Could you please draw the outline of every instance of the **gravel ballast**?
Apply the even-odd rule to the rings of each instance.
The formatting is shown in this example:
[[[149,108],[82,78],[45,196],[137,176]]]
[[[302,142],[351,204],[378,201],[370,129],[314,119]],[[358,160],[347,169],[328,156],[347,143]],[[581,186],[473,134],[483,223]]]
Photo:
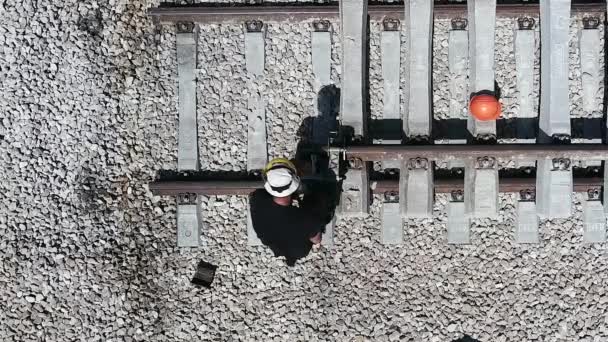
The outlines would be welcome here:
[[[146,185],[162,170],[177,169],[177,74],[174,26],[155,27],[146,12],[156,1],[46,1],[0,2],[0,255],[0,341],[450,341],[467,334],[481,341],[602,341],[608,339],[608,296],[603,291],[608,281],[608,257],[605,244],[582,244],[581,194],[575,195],[573,218],[541,222],[539,245],[515,245],[513,229],[515,194],[501,194],[499,219],[474,221],[471,245],[453,246],[446,244],[446,195],[437,195],[433,220],[407,220],[401,246],[384,246],[379,242],[381,198],[375,196],[370,215],[363,219],[340,219],[335,230],[335,245],[330,249],[323,247],[290,269],[265,247],[247,247],[245,197],[213,196],[202,198],[204,247],[176,248],[176,199],[153,196]],[[243,171],[246,166],[246,74],[243,55],[244,37],[241,24],[200,25],[197,79],[199,148],[202,170]],[[266,73],[262,85],[267,98],[268,151],[271,157],[294,154],[301,123],[314,112],[309,24],[268,24]],[[506,94],[515,99],[512,45],[510,22],[500,21],[496,36],[505,35],[504,44],[497,44],[497,79],[509,89]],[[370,103],[373,118],[382,118],[382,83],[379,58],[380,24],[371,22]],[[219,266],[211,290],[189,284],[199,259]],[[448,80],[434,72],[435,107],[439,118],[447,115]],[[333,22],[332,81],[340,84],[339,24]],[[435,23],[436,41],[447,42],[448,22]],[[435,60],[447,54],[447,44],[434,44]],[[576,53],[571,51],[573,78],[577,75]],[[508,114],[516,116],[517,104],[507,103]],[[579,93],[580,85],[572,84],[571,93]],[[442,61],[441,70],[447,71],[447,61]]]

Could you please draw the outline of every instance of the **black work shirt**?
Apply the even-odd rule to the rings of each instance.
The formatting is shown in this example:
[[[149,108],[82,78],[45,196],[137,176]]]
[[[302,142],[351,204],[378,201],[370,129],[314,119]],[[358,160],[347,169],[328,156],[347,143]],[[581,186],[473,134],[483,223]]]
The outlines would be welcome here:
[[[275,256],[285,256],[288,262],[297,260],[306,256],[309,252],[312,246],[310,238],[323,230],[324,226],[323,220],[307,208],[300,208],[293,206],[282,206],[273,202],[273,197],[263,189],[258,189],[251,194],[250,199],[250,206],[252,223],[255,231],[260,240],[274,252]]]

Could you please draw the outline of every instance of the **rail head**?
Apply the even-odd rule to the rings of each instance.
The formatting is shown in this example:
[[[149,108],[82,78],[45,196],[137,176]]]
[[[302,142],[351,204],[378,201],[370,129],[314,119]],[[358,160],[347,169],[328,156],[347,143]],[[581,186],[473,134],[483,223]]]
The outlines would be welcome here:
[[[253,181],[235,180],[227,181],[205,180],[181,181],[165,181],[159,180],[148,184],[149,188],[152,193],[157,196],[178,196],[184,194],[193,194],[209,196],[218,195],[231,195],[244,196],[248,195],[252,192],[263,187],[262,181]],[[536,186],[536,177],[501,177],[499,183],[499,191],[503,193],[514,192],[518,192],[522,190],[528,190],[533,191]],[[464,180],[461,178],[452,178],[446,179],[436,178],[433,183],[434,189],[436,193],[448,193],[464,189]],[[603,183],[603,177],[575,177],[573,181],[573,190],[576,192],[586,192],[590,189],[601,187]],[[399,191],[399,180],[383,179],[372,179],[370,182],[370,188],[374,194],[383,194],[388,191]]]
[[[173,23],[183,21],[188,21],[208,24],[244,21],[245,20],[257,20],[277,22],[284,21],[298,22],[319,19],[339,19],[339,7],[336,3],[326,4],[312,4],[308,5],[298,4],[272,5],[263,4],[255,5],[239,5],[220,3],[212,3],[203,5],[187,5],[183,6],[165,5],[149,9],[148,15],[160,23]],[[523,15],[538,16],[539,12],[539,3],[502,3],[498,2],[495,13],[499,17],[519,17]],[[382,20],[387,17],[403,20],[404,13],[403,5],[387,4],[368,5],[368,14],[372,20]],[[467,3],[436,3],[433,10],[434,16],[438,18],[450,18],[467,15]],[[595,0],[586,1],[573,3],[571,9],[572,13],[603,14],[606,10],[606,3]]]

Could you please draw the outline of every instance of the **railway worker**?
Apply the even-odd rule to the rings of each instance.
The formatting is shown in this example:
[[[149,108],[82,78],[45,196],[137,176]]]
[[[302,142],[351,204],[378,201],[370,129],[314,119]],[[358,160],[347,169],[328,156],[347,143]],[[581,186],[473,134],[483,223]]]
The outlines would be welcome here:
[[[282,256],[286,258],[287,265],[293,266],[297,260],[308,255],[313,245],[319,245],[325,225],[325,216],[318,211],[319,205],[323,201],[313,194],[302,194],[300,176],[294,162],[284,158],[275,158],[268,163],[263,171],[264,189],[258,189],[250,195],[250,210],[253,227],[260,240],[274,252],[275,256]]]

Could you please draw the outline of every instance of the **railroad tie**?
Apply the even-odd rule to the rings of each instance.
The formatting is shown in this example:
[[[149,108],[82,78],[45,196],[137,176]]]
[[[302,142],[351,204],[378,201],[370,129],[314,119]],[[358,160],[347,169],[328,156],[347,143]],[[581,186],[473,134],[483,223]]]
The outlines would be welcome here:
[[[514,46],[519,108],[517,115],[516,131],[517,135],[516,143],[527,144],[536,144],[536,125],[529,123],[536,118],[536,105],[533,88],[534,84],[534,66],[536,46],[536,20],[530,17],[518,17],[517,28],[514,32]],[[520,243],[530,244],[539,242],[539,218],[537,212],[535,191],[530,189],[521,189],[516,206],[515,229],[515,242]],[[524,172],[536,167],[536,160],[515,160],[515,166]]]
[[[464,18],[459,17],[453,19],[451,23],[452,28],[449,32],[448,43],[448,64],[450,75],[450,91],[449,116],[451,120],[455,120],[466,121],[468,117],[469,87],[467,79],[469,60],[469,41],[467,29],[468,24],[468,20]],[[464,161],[456,159],[447,161],[447,165],[449,169],[459,168],[464,168]],[[467,144],[466,136],[460,139],[448,139],[447,144]]]
[[[403,162],[400,178],[400,191],[406,198],[400,201],[401,205],[401,214],[408,218],[432,218],[432,214],[434,201],[434,187],[433,172],[434,164],[429,159],[423,158],[414,158]]]
[[[346,140],[326,146],[331,160],[329,167],[343,183],[339,211],[342,216],[362,217],[369,213],[371,192],[382,195],[380,241],[394,246],[403,242],[405,226],[409,218],[432,218],[435,192],[452,192],[447,207],[447,243],[465,244],[474,239],[469,231],[474,218],[498,218],[499,192],[519,192],[515,205],[514,241],[527,244],[540,242],[539,219],[567,218],[573,214],[573,192],[588,191],[582,202],[582,241],[586,243],[606,242],[607,236],[608,193],[600,187],[608,188],[608,168],[604,167],[604,179],[577,171],[577,178],[573,180],[573,168],[591,168],[597,173],[608,156],[608,149],[597,136],[597,121],[583,120],[582,134],[573,116],[596,117],[601,114],[601,16],[598,5],[586,5],[568,0],[540,0],[539,4],[514,7],[498,0],[470,0],[465,4],[437,5],[425,0],[406,0],[403,5],[368,5],[366,0],[340,0],[339,6],[233,8],[218,6],[222,11],[200,8],[192,15],[175,7],[151,10],[151,15],[177,24],[178,102],[178,148],[177,169],[188,182],[176,182],[163,190],[177,196],[177,246],[192,247],[203,244],[200,196],[215,193],[244,195],[262,182],[249,179],[215,184],[198,183],[192,172],[199,169],[196,107],[197,33],[195,24],[178,20],[199,20],[206,23],[239,20],[245,23],[244,55],[247,73],[246,110],[248,122],[247,171],[258,175],[268,160],[265,101],[259,90],[265,71],[265,21],[312,21],[311,40],[313,87],[316,94],[310,139],[316,148],[329,144],[331,130],[322,117],[325,109],[320,90],[331,84],[332,25],[328,19],[339,15],[342,57],[340,117],[341,128],[348,132]],[[484,90],[495,90],[494,46],[496,14],[519,15],[513,36],[517,86],[515,144],[497,144],[497,121],[477,121],[468,112],[469,93]],[[439,130],[433,131],[432,49],[434,14],[453,18],[448,40],[449,93],[448,116],[452,119],[467,120],[466,127],[472,141],[463,140],[464,134],[455,134],[451,120],[446,145],[434,146]],[[383,123],[381,145],[369,145],[366,78],[368,13],[373,20],[383,20],[380,39],[383,86]],[[599,17],[585,17],[578,38],[582,112],[571,113],[569,98],[569,61],[571,11],[593,13]],[[499,162],[515,162],[515,168],[530,173],[536,167],[536,178],[516,173],[498,175]],[[446,162],[449,169],[464,168],[464,182],[435,170],[435,163]],[[538,45],[541,49],[540,89],[534,89],[535,56]],[[371,162],[381,162],[383,172],[370,189]],[[248,245],[260,245],[247,213]],[[326,227],[323,244],[333,244],[334,219]],[[405,53],[406,79],[400,78],[401,50]],[[348,168],[339,171],[339,158],[347,158]],[[401,24],[407,41],[405,48],[401,43]],[[322,178],[328,176],[322,170],[312,177]],[[540,20],[533,20],[536,9],[540,9]],[[468,12],[467,19],[462,18],[465,8]]]
[[[569,101],[569,60],[568,56],[569,48],[570,0],[540,0],[541,35],[541,92],[538,142],[543,143],[568,143],[571,136]],[[558,158],[556,159],[543,159],[537,161],[537,180],[536,193],[537,209],[540,217],[549,219],[570,217],[572,213],[572,193],[573,189],[572,170],[572,159]]]
[[[367,0],[340,0],[340,9],[342,53],[342,80],[340,102],[340,110],[341,122],[344,128],[351,131],[351,141],[356,142],[362,142],[367,140],[367,121],[365,71],[367,56]],[[363,216],[368,214],[370,198],[369,191],[369,162],[361,162],[357,160],[351,160],[351,166],[346,173],[344,178],[339,211],[342,216]]]
[[[606,241],[606,213],[604,212],[604,208],[600,199],[601,188],[589,189],[587,193],[587,198],[583,203],[583,222],[584,226],[583,235],[583,241],[587,243],[600,243]]]
[[[579,43],[580,61],[583,110],[585,117],[601,115],[602,108],[598,104],[599,87],[601,78],[600,75],[600,56],[602,47],[601,43],[599,26],[601,22],[599,17],[585,17],[583,20],[583,29],[579,31]],[[593,126],[590,120],[585,120],[583,128],[583,137],[589,137],[593,136],[593,130],[597,128]],[[597,168],[601,167],[601,161],[588,161],[584,160],[580,162],[582,168],[593,167]],[[602,139],[596,138],[594,139],[584,139],[583,143],[601,143]]]
[[[462,191],[453,191],[451,194],[451,199],[447,205],[447,240],[448,244],[470,244],[470,220],[469,215],[466,214],[465,210],[464,195]]]
[[[267,150],[267,143],[265,106],[263,96],[258,90],[259,86],[264,75],[265,51],[264,23],[256,20],[245,21],[245,58],[248,77],[248,106],[247,110],[248,122],[247,169],[254,172],[263,169],[268,161]]]
[[[579,45],[580,59],[581,77],[583,107],[585,114],[592,114],[601,110],[598,106],[598,94],[600,82],[600,55],[602,47],[601,42],[599,26],[602,20],[598,17],[585,17],[583,20],[583,29],[579,31]]]
[[[383,123],[382,127],[383,133],[382,144],[401,144],[402,138],[402,121],[400,107],[400,87],[401,45],[400,20],[393,18],[386,18],[383,22],[383,30],[381,34],[381,55],[383,86]],[[394,191],[389,191],[384,194],[382,206],[381,237],[382,244],[400,244],[403,239],[403,220],[400,212],[399,193]],[[398,160],[382,161],[382,167],[385,173],[394,176],[399,175],[401,164]]]
[[[265,55],[265,28],[264,23],[258,20],[250,20],[245,22],[245,59],[248,78],[248,106],[247,111],[248,121],[247,156],[247,170],[259,176],[260,171],[264,168],[268,160],[267,151],[267,141],[266,124],[265,103],[262,95],[258,90],[259,86],[264,75]],[[247,220],[247,241],[249,246],[258,246],[263,244],[257,236],[253,228],[249,211],[248,209]]]
[[[517,202],[515,224],[515,241],[518,243],[539,243],[539,233],[538,229],[539,223],[539,219],[537,213],[535,198],[535,193],[529,189],[520,191],[519,198]]]
[[[536,22],[534,18],[528,17],[518,17],[517,29],[514,32],[514,47],[516,66],[516,72],[519,110],[517,113],[516,134],[517,138],[515,143],[536,143],[536,124],[531,123],[537,116],[537,112],[536,107],[538,104],[534,96],[534,66],[536,46]],[[515,166],[519,168],[534,168],[536,165],[536,161],[532,160],[515,161]]]
[[[494,55],[496,16],[496,0],[472,0],[468,2],[470,74],[470,88],[472,92],[487,91],[495,91]],[[465,185],[464,198],[466,214],[473,218],[496,218],[498,214],[498,161],[494,156],[489,155],[465,162]],[[496,138],[496,121],[480,121],[469,115],[467,126],[475,144],[479,139],[493,142]]]
[[[406,75],[406,92],[404,100],[406,111],[404,121],[404,131],[408,138],[419,137],[430,137],[432,117],[432,47],[433,15],[433,3],[425,0],[411,0],[405,2],[405,26],[406,37],[409,44],[406,50],[408,64]]]
[[[314,82],[313,89],[317,95],[314,100],[314,105],[315,109],[312,128],[312,140],[313,144],[328,145],[329,135],[332,127],[334,94],[324,90],[321,94],[322,89],[331,84],[331,23],[326,20],[313,21],[311,34],[312,52],[312,67],[314,78]]]
[[[494,54],[495,48],[496,8],[496,0],[469,0],[467,3],[468,8],[470,75],[470,88],[471,92],[477,92],[485,90],[494,91],[495,85]],[[467,126],[469,131],[473,137],[496,135],[496,121],[480,121],[469,115]]]
[[[498,217],[498,205],[499,207],[498,195],[499,183],[497,158],[492,157],[481,157],[476,160],[467,160],[465,163],[465,177],[464,186],[465,208],[467,215],[473,218],[494,218]]]
[[[406,28],[406,36],[408,43],[407,53],[406,92],[404,101],[406,110],[404,117],[404,130],[408,143],[422,143],[429,144],[433,143],[431,128],[432,118],[432,59],[433,3],[428,1],[413,0],[406,2],[404,15]],[[421,155],[413,158],[404,159],[401,166],[400,181],[400,199],[401,215],[407,218],[431,218],[434,200],[433,170],[434,166],[433,161]]]
[[[196,70],[197,36],[196,26],[190,22],[179,22],[177,26],[177,38],[178,88],[178,113],[179,117],[178,130],[178,171],[197,171],[199,167],[196,104]],[[179,194],[177,201],[177,247],[198,247],[201,241],[202,217],[200,197],[195,194]]]
[[[330,91],[322,90],[324,87],[328,87],[331,83],[331,41],[332,29],[330,21],[326,20],[316,20],[312,25],[311,41],[312,45],[312,66],[314,78],[314,90],[317,95],[315,99],[315,115],[313,119],[312,132],[312,143],[316,145],[328,145],[330,137],[330,132],[335,129],[334,107],[334,95]],[[322,245],[327,246],[333,246],[333,235],[336,219],[335,215],[325,226],[325,230],[322,236]],[[317,162],[316,156],[312,154],[313,172],[321,171],[319,175],[315,174],[314,177],[318,178],[322,177],[326,170],[320,170],[321,166]]]
[[[400,213],[399,198],[399,193],[395,191],[386,191],[384,195],[381,213],[382,226],[381,231],[381,242],[384,244],[400,244],[403,240],[403,221]]]

